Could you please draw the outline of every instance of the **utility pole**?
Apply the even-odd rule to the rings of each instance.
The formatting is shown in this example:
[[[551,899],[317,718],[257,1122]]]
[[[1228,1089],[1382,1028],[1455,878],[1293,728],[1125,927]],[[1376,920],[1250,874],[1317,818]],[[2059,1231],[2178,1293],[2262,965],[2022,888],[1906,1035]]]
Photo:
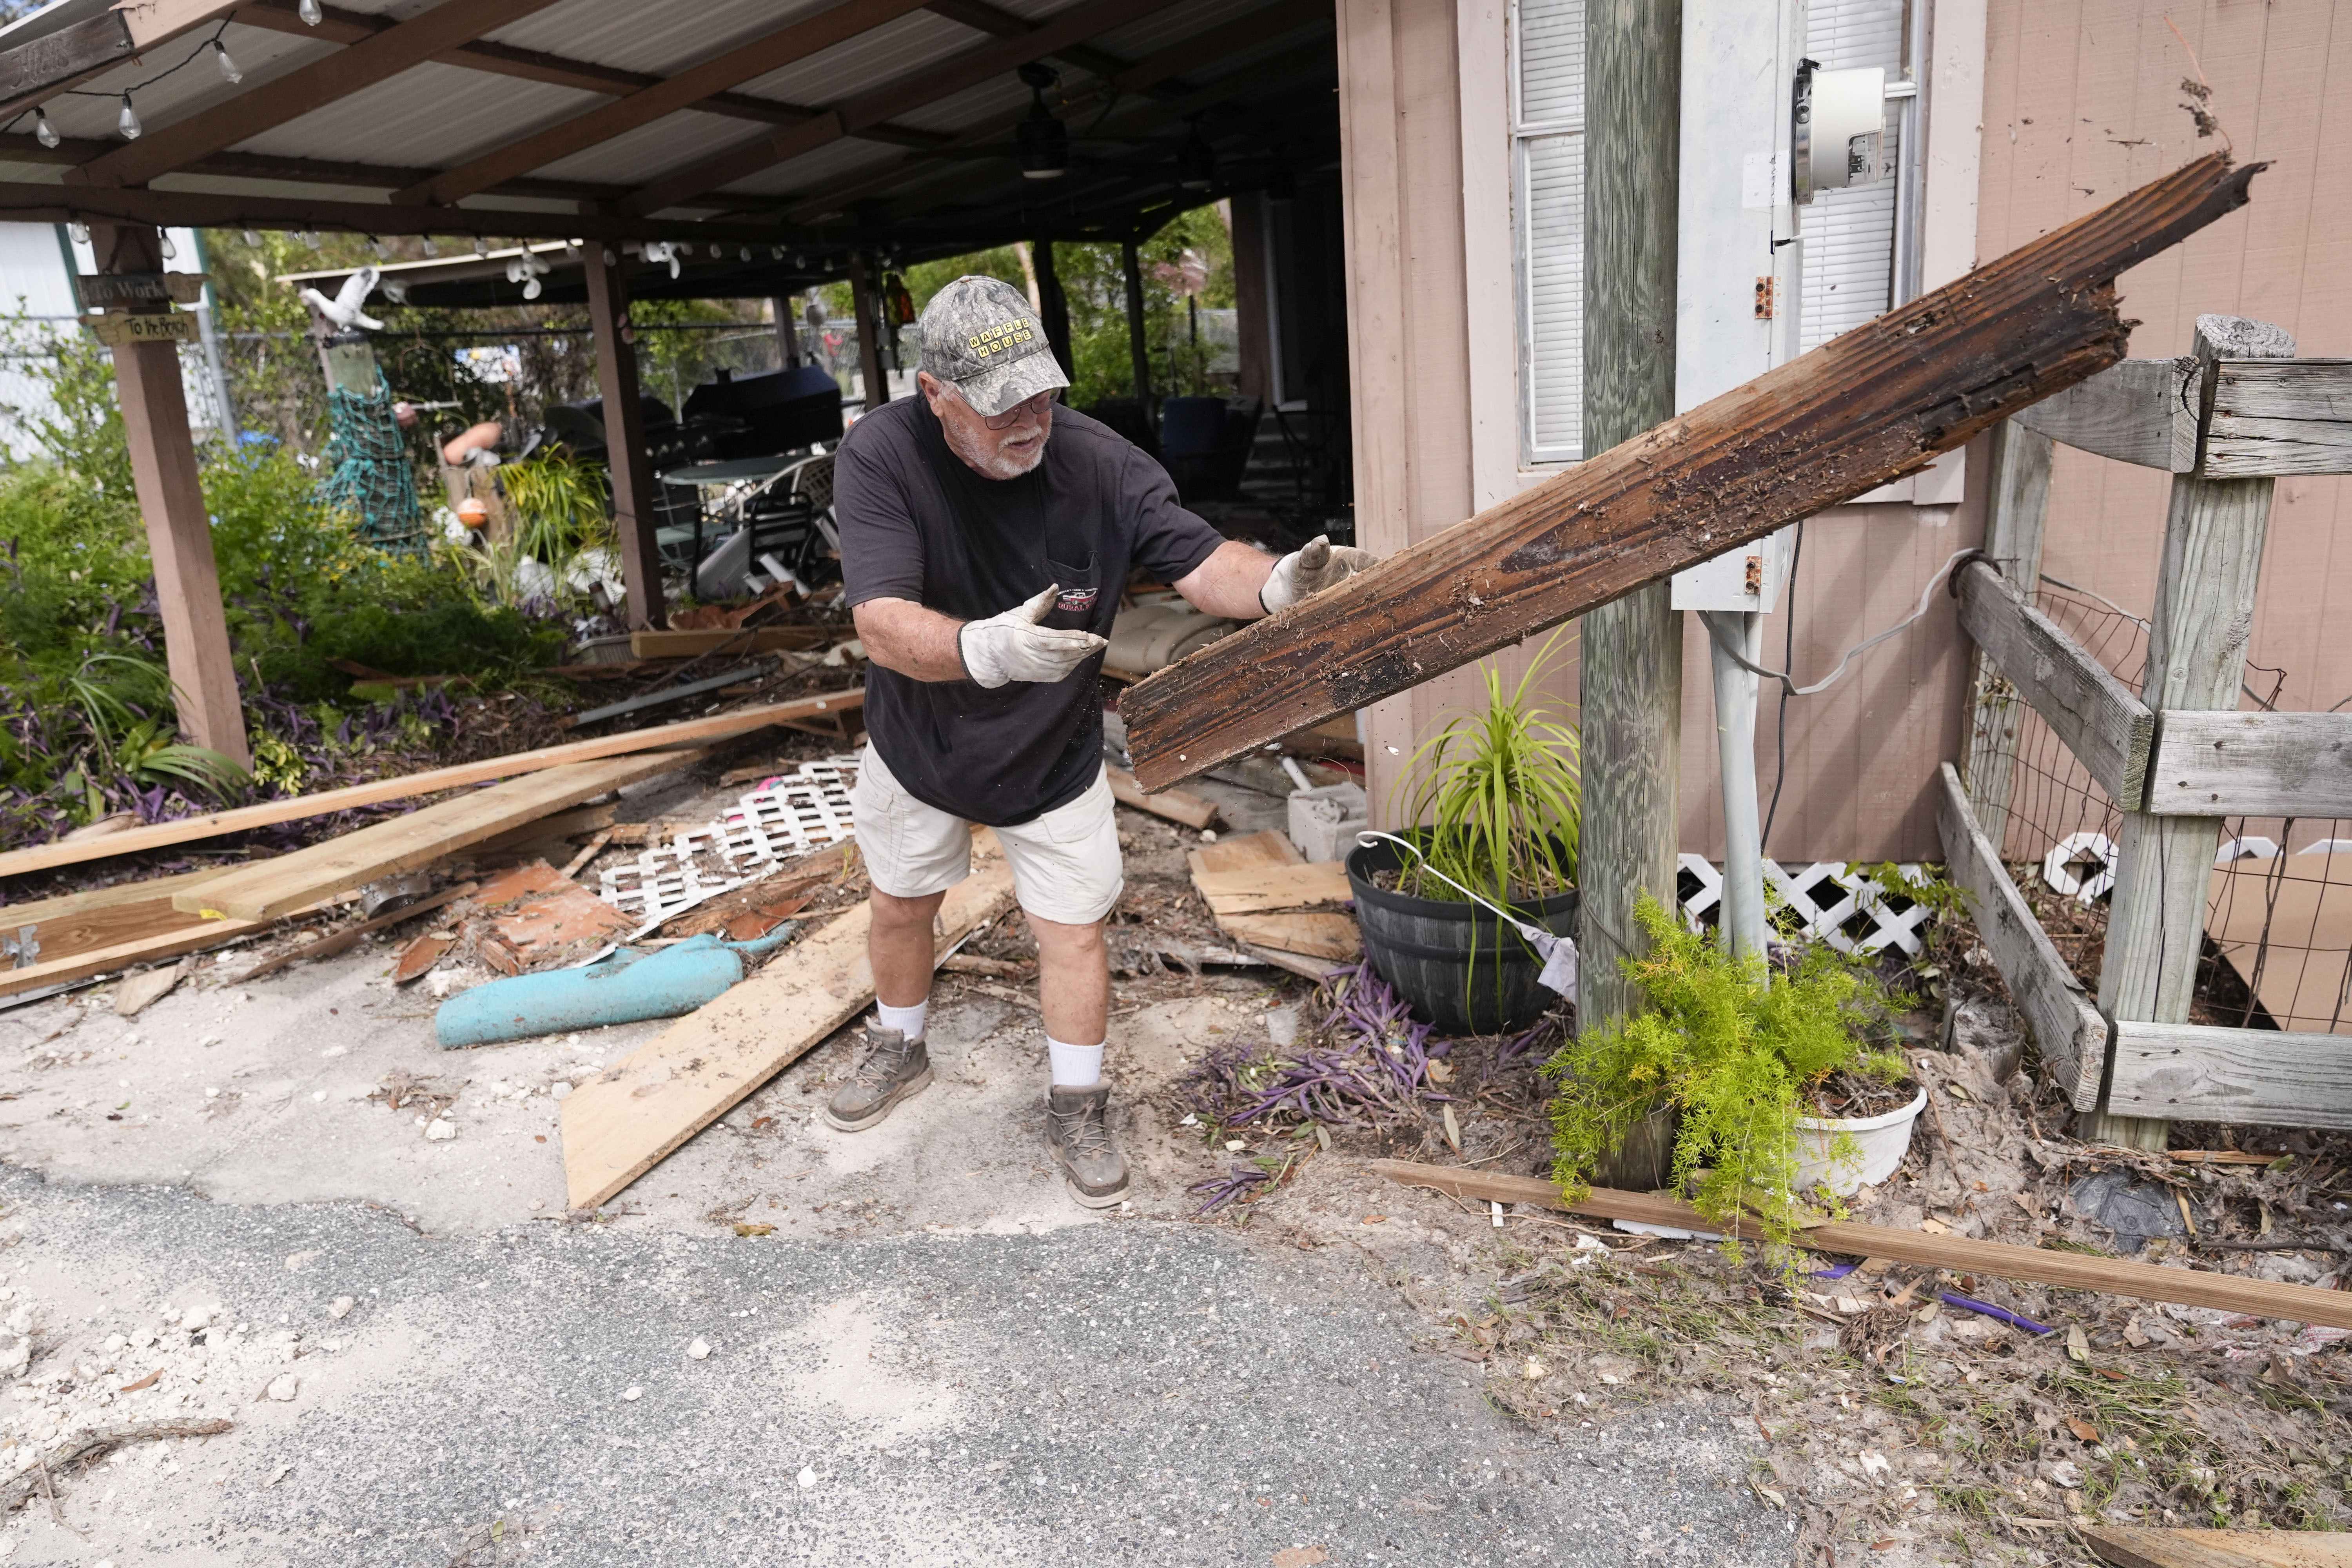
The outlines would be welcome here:
[[[1585,213],[1583,351],[1583,452],[1591,457],[1669,419],[1675,414],[1681,60],[1681,6],[1651,0],[1589,0],[1586,11]],[[1633,916],[1643,893],[1675,908],[1683,638],[1680,613],[1670,608],[1670,585],[1661,581],[1583,616],[1580,634],[1583,797],[1580,879],[1582,897],[1579,1029],[1616,1022],[1639,1009],[1639,993],[1620,972],[1620,960],[1648,950]]]

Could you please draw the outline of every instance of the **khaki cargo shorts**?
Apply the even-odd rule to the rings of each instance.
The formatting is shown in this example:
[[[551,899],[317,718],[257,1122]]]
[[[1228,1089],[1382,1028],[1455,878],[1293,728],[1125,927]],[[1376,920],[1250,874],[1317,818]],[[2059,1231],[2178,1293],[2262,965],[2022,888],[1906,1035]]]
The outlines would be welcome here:
[[[1099,771],[1092,785],[1075,800],[1026,823],[994,828],[1013,870],[1019,904],[1026,912],[1046,921],[1073,925],[1091,924],[1108,916],[1124,887],[1112,793],[1106,773]],[[860,753],[858,778],[852,791],[856,837],[874,887],[894,897],[911,899],[944,891],[971,874],[971,834],[967,823],[906,793],[868,743]]]

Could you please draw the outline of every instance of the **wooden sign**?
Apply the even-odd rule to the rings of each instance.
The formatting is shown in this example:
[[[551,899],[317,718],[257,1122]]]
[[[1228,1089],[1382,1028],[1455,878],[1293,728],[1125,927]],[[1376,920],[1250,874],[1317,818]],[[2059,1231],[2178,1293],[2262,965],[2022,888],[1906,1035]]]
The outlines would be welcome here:
[[[200,302],[209,273],[125,273],[121,274],[75,275],[73,281],[78,301],[84,310],[139,302],[170,301],[188,306]]]
[[[198,341],[195,316],[187,313],[134,314],[111,312],[102,315],[84,315],[79,318],[82,325],[91,328],[101,343],[110,348],[143,342],[193,342]]]

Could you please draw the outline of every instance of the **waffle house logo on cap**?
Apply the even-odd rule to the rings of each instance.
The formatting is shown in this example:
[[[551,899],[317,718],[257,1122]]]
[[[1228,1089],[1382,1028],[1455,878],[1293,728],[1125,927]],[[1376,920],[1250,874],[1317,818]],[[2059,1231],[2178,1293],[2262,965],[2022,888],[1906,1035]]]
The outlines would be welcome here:
[[[1001,322],[971,335],[967,339],[967,346],[975,356],[984,361],[1021,344],[1033,342],[1036,334],[1029,325],[1017,320]]]

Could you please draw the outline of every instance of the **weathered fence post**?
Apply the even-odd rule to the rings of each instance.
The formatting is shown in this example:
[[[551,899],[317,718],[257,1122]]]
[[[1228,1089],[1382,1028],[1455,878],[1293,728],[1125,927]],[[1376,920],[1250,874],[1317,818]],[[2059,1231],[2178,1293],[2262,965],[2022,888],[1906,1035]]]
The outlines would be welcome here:
[[[2043,546],[2054,442],[2049,437],[2011,420],[2002,420],[1990,434],[1990,481],[1983,550],[2029,604],[2035,599]],[[2003,845],[2014,773],[2016,731],[2023,707],[2013,686],[1981,647],[1976,652],[1971,724],[1962,773],[1970,803],[1983,834],[1998,854]]]
[[[2198,467],[2173,480],[2142,699],[2153,710],[2237,710],[2275,479],[2269,478],[2216,479],[2205,477],[2206,435],[2218,359],[2293,358],[2294,342],[2279,327],[2242,318],[2210,315],[2198,318],[2195,349],[2201,393]],[[2221,825],[2218,818],[2148,815],[2144,798],[2118,802],[2125,807],[2097,1002],[2110,1020],[2186,1024],[2201,949],[2205,908]],[[2165,1147],[2168,1121],[2116,1115],[2103,1110],[2084,1114],[2084,1138],[2158,1151]]]
[[[1591,0],[1586,13],[1586,185],[1582,452],[1591,457],[1674,418],[1681,47],[1679,7],[1633,0]],[[1579,878],[1582,897],[1579,1028],[1610,1023],[1639,1009],[1639,994],[1619,971],[1621,958],[1648,949],[1633,921],[1634,907],[1645,892],[1675,908],[1683,616],[1670,607],[1670,584],[1662,579],[1583,616],[1580,632],[1580,715],[1584,789]]]

